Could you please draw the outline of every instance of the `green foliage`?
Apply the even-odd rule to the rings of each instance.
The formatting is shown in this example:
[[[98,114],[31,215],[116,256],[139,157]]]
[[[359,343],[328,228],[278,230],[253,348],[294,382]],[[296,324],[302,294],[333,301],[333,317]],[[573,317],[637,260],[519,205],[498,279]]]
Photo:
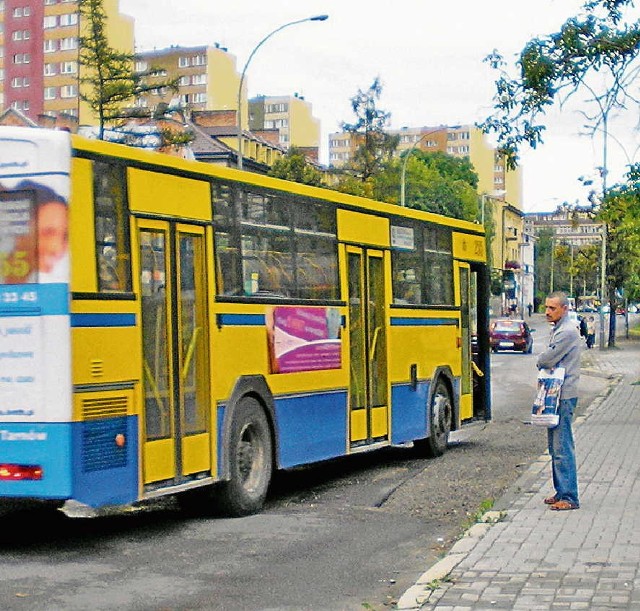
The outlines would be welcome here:
[[[322,173],[310,164],[306,159],[303,153],[295,147],[291,147],[286,155],[276,160],[269,172],[270,176],[313,186],[323,186],[323,177]]]
[[[499,52],[494,50],[485,60],[499,73],[494,98],[494,112],[479,126],[487,133],[495,133],[498,140],[498,151],[504,155],[508,167],[512,169],[517,165],[520,147],[525,143],[534,148],[541,142],[544,126],[541,122],[547,107],[558,101],[562,103],[579,90],[586,90],[591,96],[589,101],[596,105],[598,111],[588,119],[592,130],[598,130],[601,124],[606,123],[609,112],[615,108],[623,108],[629,97],[629,89],[639,71],[635,62],[640,51],[640,22],[631,15],[626,19],[626,12],[633,12],[633,0],[589,0],[583,5],[580,15],[568,19],[558,32],[532,39],[524,46],[517,63],[518,76],[509,76],[507,63]],[[593,72],[609,79],[604,91],[596,92],[586,80]]]
[[[351,161],[345,168],[350,174],[363,182],[367,182],[382,169],[383,164],[390,160],[397,146],[399,137],[388,134],[385,130],[390,118],[390,113],[378,108],[377,104],[382,92],[382,85],[380,80],[377,76],[371,85],[366,91],[358,90],[357,94],[351,99],[351,106],[356,118],[354,123],[341,123],[341,129],[351,134],[354,139],[358,144]]]
[[[598,215],[603,222],[607,223],[608,231],[607,256],[608,260],[607,275],[608,295],[615,298],[616,291],[624,290],[624,294],[631,300],[640,299],[640,164],[635,164],[628,173],[626,182],[616,185],[607,192]]]
[[[414,150],[406,161],[405,174],[405,203],[407,207],[423,210],[461,219],[473,221],[478,220],[478,197],[476,188],[478,177],[468,159],[456,158],[440,152],[425,152]],[[399,196],[402,168],[405,158],[389,160],[372,179],[374,198],[391,203],[399,203]]]
[[[166,87],[177,91],[177,80],[145,84],[144,80],[154,69],[144,73],[134,72],[135,55],[119,51],[110,46],[107,35],[107,19],[102,0],[78,0],[78,8],[85,33],[79,40],[79,63],[84,69],[80,82],[80,98],[89,104],[99,121],[99,139],[103,138],[105,126],[114,121],[128,116],[132,113],[123,113],[123,106],[137,96],[152,89]]]

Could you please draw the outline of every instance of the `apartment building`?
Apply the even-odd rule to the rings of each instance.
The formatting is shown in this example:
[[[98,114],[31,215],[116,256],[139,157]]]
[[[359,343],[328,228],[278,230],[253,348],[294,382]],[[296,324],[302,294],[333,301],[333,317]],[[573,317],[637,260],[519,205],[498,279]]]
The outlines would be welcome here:
[[[561,205],[553,212],[544,212],[526,213],[524,217],[525,228],[526,232],[532,235],[538,235],[542,229],[548,229],[552,231],[556,239],[570,245],[580,247],[595,243],[600,243],[602,239],[602,224],[594,219],[591,208],[587,206],[571,208],[565,205]]]
[[[320,143],[320,121],[313,116],[312,105],[297,93],[292,96],[258,96],[249,100],[249,130],[259,132],[266,130],[277,129],[279,133],[279,144],[287,150],[291,145],[301,149],[309,156],[317,161]]]
[[[177,80],[178,91],[172,91],[166,88],[158,88],[136,99],[136,107],[155,109],[161,102],[170,106],[178,106],[196,111],[209,110],[236,110],[240,78],[236,68],[236,58],[223,47],[217,45],[189,47],[175,46],[158,50],[137,53],[135,69],[138,73],[151,73],[147,81],[152,85],[155,79],[158,83]],[[243,86],[243,125],[247,124],[246,88]]]
[[[80,102],[79,89],[83,70],[79,64],[79,39],[83,25],[78,13],[77,0],[0,0],[0,109],[14,108],[32,120],[37,120],[40,115],[75,117],[81,123],[94,123],[92,112],[86,104]],[[133,19],[119,13],[119,0],[104,0],[104,9],[107,17],[106,30],[111,46],[128,53],[133,53]]]

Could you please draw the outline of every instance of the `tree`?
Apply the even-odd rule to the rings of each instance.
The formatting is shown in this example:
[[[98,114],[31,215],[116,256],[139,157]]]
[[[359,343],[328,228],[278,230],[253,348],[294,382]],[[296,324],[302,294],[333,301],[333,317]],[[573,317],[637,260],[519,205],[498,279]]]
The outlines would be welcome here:
[[[102,0],[79,0],[78,7],[85,34],[79,37],[79,63],[84,69],[84,76],[80,78],[80,98],[90,106],[98,119],[99,138],[103,139],[105,127],[108,123],[131,116],[131,111],[124,113],[123,108],[127,102],[134,99],[139,95],[157,88],[166,87],[177,91],[177,80],[160,82],[146,83],[145,78],[154,72],[154,68],[140,74],[134,70],[135,55],[120,51],[110,46],[106,31],[107,18]],[[139,111],[137,115],[144,114],[148,117],[148,112],[143,113]]]
[[[496,133],[498,141],[498,151],[504,155],[508,166],[512,169],[517,165],[519,150],[523,143],[535,148],[542,141],[543,121],[546,109],[556,102],[564,103],[577,92],[586,92],[590,97],[588,101],[596,107],[595,112],[585,115],[589,121],[591,131],[602,130],[606,132],[609,113],[615,108],[624,108],[628,101],[635,101],[629,90],[640,69],[637,60],[640,49],[640,22],[625,14],[633,10],[634,0],[588,0],[583,4],[581,14],[566,21],[559,32],[535,38],[526,43],[516,64],[519,72],[517,77],[509,76],[504,58],[496,50],[485,59],[499,72],[494,99],[494,113],[479,126],[487,133]],[[596,74],[609,82],[607,86],[598,90],[589,81]]]
[[[478,220],[478,195],[476,189],[478,177],[468,159],[454,157],[441,152],[427,152],[414,150],[406,161],[405,183],[406,187],[406,207],[428,211],[455,218],[473,221]],[[374,198],[391,203],[398,203],[398,197],[402,166],[405,157],[386,162],[381,170],[372,178]]]
[[[615,321],[615,309],[619,302],[619,296],[623,294],[633,300],[640,298],[640,164],[635,164],[628,173],[626,182],[616,185],[606,192],[598,217],[608,226],[607,257],[607,289],[610,299],[611,311],[610,320]],[[609,335],[609,346],[615,345],[615,323],[610,322]]]
[[[302,152],[295,147],[291,147],[287,154],[276,160],[269,172],[270,176],[313,186],[323,186],[323,177],[322,173],[309,163]]]
[[[365,193],[372,191],[371,180],[383,167],[384,163],[391,159],[400,138],[384,132],[390,118],[390,113],[378,108],[377,103],[382,92],[382,85],[380,80],[377,76],[371,85],[366,91],[358,90],[357,94],[351,99],[351,106],[357,120],[353,123],[341,123],[341,130],[350,133],[353,140],[357,144],[353,157],[345,168],[339,181],[339,190],[346,191],[345,187],[353,186],[353,181],[348,178],[353,177],[366,185],[364,189]]]
[[[588,95],[587,103],[595,110],[583,113],[592,136],[597,131],[603,132],[602,195],[603,202],[607,196],[607,154],[608,124],[612,111],[624,109],[630,101],[637,106],[638,100],[633,97],[632,87],[640,73],[638,58],[640,51],[640,22],[633,17],[634,0],[585,0],[580,14],[567,20],[558,32],[530,40],[521,51],[517,64],[519,75],[514,78],[508,74],[506,62],[496,50],[486,60],[499,72],[494,99],[494,113],[479,126],[487,133],[496,133],[498,141],[498,150],[505,158],[508,168],[517,166],[520,146],[526,144],[534,148],[543,141],[542,134],[545,128],[542,122],[546,109],[558,101],[561,105],[578,92]],[[610,347],[615,341],[615,315],[610,317]],[[609,293],[611,310],[614,311],[615,294]],[[605,224],[605,233],[609,231],[609,226]]]

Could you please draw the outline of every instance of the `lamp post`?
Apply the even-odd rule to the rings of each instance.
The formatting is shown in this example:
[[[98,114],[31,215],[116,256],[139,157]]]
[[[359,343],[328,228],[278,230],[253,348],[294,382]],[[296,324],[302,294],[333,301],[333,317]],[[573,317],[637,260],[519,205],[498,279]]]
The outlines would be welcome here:
[[[406,172],[407,163],[409,158],[413,152],[417,147],[423,139],[438,132],[443,131],[444,128],[439,128],[437,129],[428,131],[421,136],[413,145],[408,151],[405,155],[403,161],[401,170],[400,193],[400,204],[403,208],[405,205]]]
[[[318,15],[297,20],[283,24],[269,33],[253,48],[242,70],[238,91],[237,102],[237,132],[238,144],[237,165],[238,169],[243,169],[242,139],[242,111],[241,107],[242,101],[242,92],[245,76],[250,63],[258,50],[267,40],[280,31],[291,26],[310,21],[324,21],[328,19],[328,15]]]

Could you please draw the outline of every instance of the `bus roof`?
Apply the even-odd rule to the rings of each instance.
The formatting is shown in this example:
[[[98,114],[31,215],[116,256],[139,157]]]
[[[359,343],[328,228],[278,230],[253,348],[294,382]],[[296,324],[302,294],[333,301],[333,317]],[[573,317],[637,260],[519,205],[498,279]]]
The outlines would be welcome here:
[[[127,159],[136,164],[144,165],[161,166],[183,175],[202,176],[243,183],[313,198],[328,200],[343,206],[378,212],[387,215],[396,215],[446,225],[453,228],[482,235],[486,232],[481,224],[441,215],[382,202],[367,198],[343,193],[331,189],[312,186],[218,165],[184,159],[161,153],[98,140],[89,139],[75,135],[72,139],[73,147],[81,151]]]

